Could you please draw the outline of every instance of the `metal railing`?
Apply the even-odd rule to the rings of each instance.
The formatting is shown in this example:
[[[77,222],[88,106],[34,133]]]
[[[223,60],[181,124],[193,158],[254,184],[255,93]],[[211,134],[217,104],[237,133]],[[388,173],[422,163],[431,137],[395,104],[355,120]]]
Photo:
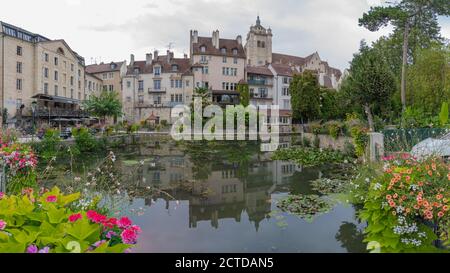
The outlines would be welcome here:
[[[88,117],[90,116],[88,112],[87,111],[79,110],[64,109],[54,108],[38,108],[35,113],[36,117]]]
[[[163,88],[158,88],[160,89],[152,88],[148,88],[148,93],[165,93],[167,89],[165,87]]]

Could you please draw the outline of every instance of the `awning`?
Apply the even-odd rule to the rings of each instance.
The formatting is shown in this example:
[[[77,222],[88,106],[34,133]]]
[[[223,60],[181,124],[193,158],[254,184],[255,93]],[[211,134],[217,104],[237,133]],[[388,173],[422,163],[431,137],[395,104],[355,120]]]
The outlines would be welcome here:
[[[50,101],[63,103],[72,104],[80,104],[81,101],[80,101],[76,99],[69,98],[58,96],[53,96],[46,94],[38,94],[31,97],[38,100]]]

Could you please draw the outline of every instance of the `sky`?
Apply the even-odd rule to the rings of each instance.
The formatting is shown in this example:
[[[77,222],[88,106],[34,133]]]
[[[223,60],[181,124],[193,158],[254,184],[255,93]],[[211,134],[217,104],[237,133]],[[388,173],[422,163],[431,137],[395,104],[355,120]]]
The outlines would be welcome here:
[[[358,18],[373,5],[377,5],[384,0],[218,0],[49,0],[4,0],[0,13],[0,20],[53,39],[64,39],[72,48],[85,58],[86,64],[115,61],[130,60],[130,53],[135,55],[136,60],[145,60],[145,53],[151,53],[156,49],[164,53],[170,44],[177,58],[189,52],[189,33],[191,29],[199,30],[199,36],[211,36],[213,30],[219,30],[221,38],[234,38],[238,35],[242,35],[244,41],[251,25],[256,23],[256,15],[260,15],[263,26],[273,28],[273,51],[304,57],[317,51],[323,60],[329,61],[330,65],[342,69],[347,68],[354,52],[356,52],[362,39],[371,42],[392,31],[389,27],[375,33],[358,26]],[[450,39],[450,18],[441,18],[442,35]]]

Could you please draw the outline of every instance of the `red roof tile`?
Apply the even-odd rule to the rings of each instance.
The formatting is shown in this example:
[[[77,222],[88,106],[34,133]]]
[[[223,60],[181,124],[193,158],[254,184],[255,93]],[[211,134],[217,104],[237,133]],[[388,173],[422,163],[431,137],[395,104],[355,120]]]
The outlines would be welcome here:
[[[120,69],[123,64],[123,62],[113,62],[109,63],[106,63],[90,65],[86,66],[86,72],[92,74],[94,74],[108,72],[120,71]],[[115,68],[112,68],[112,65],[115,65]]]

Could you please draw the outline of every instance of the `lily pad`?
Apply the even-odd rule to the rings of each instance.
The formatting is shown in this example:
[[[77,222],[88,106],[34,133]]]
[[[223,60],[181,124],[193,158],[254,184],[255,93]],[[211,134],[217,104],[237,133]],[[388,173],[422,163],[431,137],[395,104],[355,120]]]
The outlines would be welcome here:
[[[343,180],[337,179],[320,178],[311,182],[312,189],[322,194],[326,195],[336,193],[341,193],[345,191],[346,189],[347,182]]]
[[[320,197],[316,195],[292,195],[278,201],[277,207],[283,211],[298,216],[303,219],[311,220],[315,217],[326,212],[330,211],[332,207],[331,204]]]

